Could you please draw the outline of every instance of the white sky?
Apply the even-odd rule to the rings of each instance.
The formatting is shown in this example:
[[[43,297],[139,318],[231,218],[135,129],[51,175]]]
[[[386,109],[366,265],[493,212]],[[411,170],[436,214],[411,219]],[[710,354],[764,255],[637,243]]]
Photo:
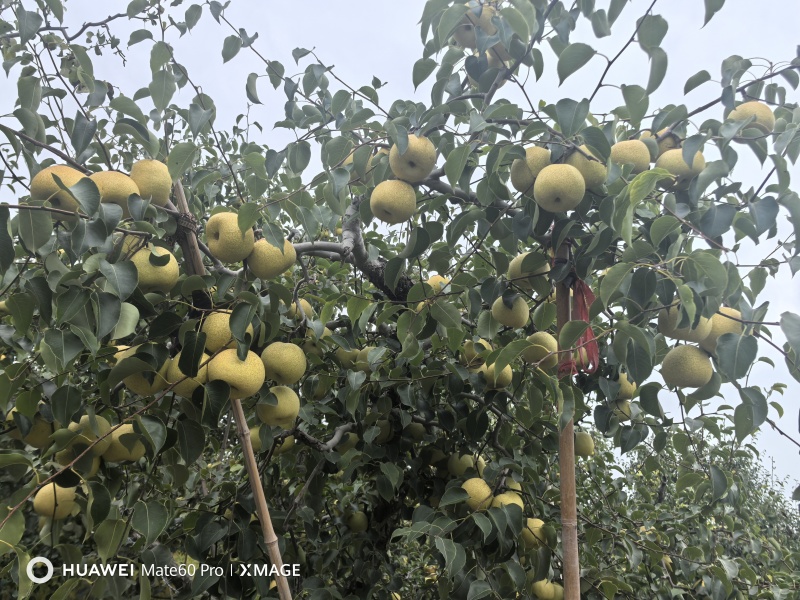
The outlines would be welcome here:
[[[423,55],[418,23],[425,0],[394,2],[362,0],[334,3],[313,0],[267,3],[256,0],[233,0],[225,13],[229,20],[252,36],[256,31],[260,34],[255,46],[264,57],[284,63],[287,74],[302,73],[309,59],[296,66],[290,52],[296,47],[312,48],[326,65],[335,65],[335,73],[353,88],[370,84],[373,74],[387,84],[378,92],[386,109],[394,99],[411,99],[428,103],[433,76],[415,92],[411,80],[412,64]],[[698,0],[660,0],[653,11],[665,17],[671,27],[662,45],[669,57],[669,68],[663,84],[650,100],[651,109],[670,103],[685,103],[690,110],[718,96],[720,86],[712,81],[683,96],[683,86],[687,78],[704,68],[718,81],[721,61],[732,54],[787,62],[797,54],[797,0],[769,0],[757,5],[750,0],[729,0],[707,27],[703,28],[703,3]],[[189,71],[191,78],[215,99],[218,111],[217,123],[220,130],[231,125],[236,116],[246,111],[245,81],[250,72],[264,73],[262,63],[246,49],[224,66],[220,55],[223,39],[233,32],[225,25],[216,24],[205,5],[203,17],[195,30],[178,40],[172,38],[177,58]],[[113,81],[129,97],[150,82],[149,57],[151,42],[146,41],[126,49],[128,31],[135,29],[125,19],[112,23],[112,29],[120,38],[129,62],[123,70],[118,59],[102,59],[93,55],[96,78]],[[555,55],[544,43],[545,75],[536,83],[532,74],[525,87],[534,103],[542,99],[551,104],[565,97],[580,99],[591,93],[606,63],[598,56],[559,87],[555,73]],[[800,439],[797,429],[800,385],[788,375],[782,357],[761,343],[759,351],[776,362],[775,370],[762,363],[755,368],[750,382],[768,387],[777,380],[789,384],[784,396],[776,399],[787,412],[781,420],[773,409],[769,414],[788,434]],[[612,28],[612,36],[597,40],[584,18],[571,40],[587,43],[606,56],[614,56],[634,32],[635,21],[650,4],[650,0],[632,0]],[[284,91],[273,91],[265,77],[257,84],[262,105],[251,107],[250,118],[264,126],[263,142],[278,150],[295,137],[285,129],[272,130],[272,124],[283,117]],[[768,471],[773,456],[777,475],[800,480],[796,447],[765,425],[758,442]],[[768,320],[778,321],[783,311],[800,312],[800,283],[790,278],[788,268],[778,281],[770,279],[759,300],[771,302]],[[612,69],[605,82],[646,85],[649,71],[646,54],[634,43]],[[99,3],[88,0],[70,0],[65,24],[74,25],[124,11],[128,0]],[[743,189],[759,185],[771,165],[762,168],[745,146],[736,147],[741,161],[734,173],[744,182]],[[594,100],[592,112],[604,112],[623,103],[618,89],[605,87]],[[774,246],[774,240],[766,240],[759,249],[745,244],[739,258],[740,263],[753,263]],[[496,94],[522,104],[522,97],[509,83]],[[194,93],[188,86],[172,100],[186,107]],[[700,115],[696,125],[708,118],[722,119],[722,108],[717,106]],[[731,385],[722,389],[728,403],[738,404],[738,395]],[[665,409],[674,414],[677,405],[666,392],[660,395]],[[800,168],[790,165],[794,189],[798,189]],[[0,95],[0,110],[10,112],[9,95]],[[778,326],[771,329],[775,342],[782,346],[784,339]],[[176,21],[191,4],[186,2],[175,10]],[[800,95],[788,88],[787,100],[797,102]],[[597,8],[607,8],[608,1],[597,0]],[[784,238],[789,230],[784,223],[781,229]],[[16,81],[13,73],[5,85]],[[778,220],[786,220],[784,210]]]

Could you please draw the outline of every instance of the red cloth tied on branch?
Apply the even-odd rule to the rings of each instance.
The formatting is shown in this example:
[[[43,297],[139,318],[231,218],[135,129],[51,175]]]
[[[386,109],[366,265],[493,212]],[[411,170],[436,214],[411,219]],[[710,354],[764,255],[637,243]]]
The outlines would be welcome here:
[[[595,373],[599,366],[599,347],[591,326],[589,326],[580,337],[576,344],[579,361],[575,361],[574,357],[570,356],[559,365],[558,374],[559,378],[569,375],[577,374],[579,369],[589,374]],[[590,287],[581,279],[575,278],[572,284],[572,319],[589,322],[589,310],[595,299]]]

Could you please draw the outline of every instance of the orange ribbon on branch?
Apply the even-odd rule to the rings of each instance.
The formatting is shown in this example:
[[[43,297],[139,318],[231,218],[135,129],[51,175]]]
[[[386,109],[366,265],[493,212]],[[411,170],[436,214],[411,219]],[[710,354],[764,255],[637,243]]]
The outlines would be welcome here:
[[[579,338],[577,344],[579,361],[576,362],[574,356],[570,355],[560,363],[558,373],[559,378],[569,375],[575,375],[580,370],[589,374],[595,373],[599,366],[599,346],[590,325]],[[589,309],[596,298],[587,283],[573,275],[570,287],[572,291],[572,319],[589,322]]]

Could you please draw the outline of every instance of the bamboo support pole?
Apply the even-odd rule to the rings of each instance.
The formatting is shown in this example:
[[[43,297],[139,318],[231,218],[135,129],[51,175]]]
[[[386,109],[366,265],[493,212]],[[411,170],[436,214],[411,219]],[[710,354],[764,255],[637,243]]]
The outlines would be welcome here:
[[[231,400],[238,436],[244,453],[245,463],[264,539],[270,559],[276,571],[276,583],[280,600],[291,600],[291,593],[286,576],[283,573],[283,563],[278,544],[277,536],[273,527],[254,453],[245,414],[240,400]],[[183,253],[186,271],[190,274],[205,275],[205,269],[196,234],[193,230],[191,235],[180,235],[179,240]],[[177,181],[173,187],[178,211],[183,215],[190,215],[188,204],[181,182]]]
[[[574,424],[572,418],[559,433],[559,458],[562,532],[562,557],[565,600],[580,600],[580,569],[577,536],[577,516],[574,443]],[[571,320],[571,300],[569,278],[556,284],[557,327],[559,334],[566,323]],[[557,249],[556,261],[562,263],[569,261],[569,244],[565,242]],[[571,354],[561,355],[561,362],[572,360]],[[559,347],[560,351],[567,350]]]

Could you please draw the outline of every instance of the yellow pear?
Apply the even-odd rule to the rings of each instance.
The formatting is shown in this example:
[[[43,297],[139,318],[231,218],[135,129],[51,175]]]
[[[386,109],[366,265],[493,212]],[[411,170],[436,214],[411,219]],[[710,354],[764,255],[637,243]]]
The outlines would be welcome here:
[[[713,368],[708,354],[696,346],[682,345],[671,349],[665,357],[662,363],[661,374],[668,387],[683,388],[700,388],[709,382],[713,374]]]
[[[139,194],[139,190],[135,183],[128,175],[115,171],[103,171],[92,174],[90,177],[97,187],[100,194],[102,203],[117,204],[122,208],[122,218],[130,218],[128,203],[129,196],[133,194]]]
[[[172,253],[167,249],[156,246],[151,246],[137,251],[130,259],[136,268],[138,275],[138,287],[144,293],[154,292],[158,291],[167,294],[175,285],[180,275],[178,262]],[[169,256],[168,262],[164,265],[153,265],[150,260],[151,255],[158,257]]]
[[[126,387],[135,393],[141,396],[147,396],[155,394],[161,391],[167,386],[166,373],[169,366],[169,359],[166,359],[154,374],[150,370],[130,375],[123,380]],[[118,362],[134,356],[138,351],[140,346],[135,346],[117,353],[116,357]],[[149,373],[148,377],[152,376],[152,384],[143,373]]]
[[[61,520],[69,516],[75,505],[76,487],[63,487],[59,486],[55,483],[49,483],[36,492],[33,499],[33,506],[34,510],[38,515],[56,520]]]
[[[462,347],[462,361],[469,369],[476,369],[485,363],[484,359],[481,355],[492,351],[493,349],[492,345],[487,341],[481,338],[477,341],[470,340],[466,340]]]
[[[186,398],[191,398],[195,390],[201,385],[205,384],[208,380],[208,365],[209,355],[204,352],[200,354],[197,364],[199,368],[195,377],[189,377],[180,369],[179,364],[181,356],[181,352],[179,352],[170,362],[167,370],[166,377],[169,384],[177,383],[171,390],[177,395]]]
[[[513,187],[519,192],[531,196],[533,193],[533,187],[536,179],[539,174],[546,166],[550,165],[550,150],[537,146],[526,147],[526,157],[524,160],[518,158],[513,161],[510,170],[510,180]]]
[[[427,280],[427,283],[432,287],[435,294],[441,293],[444,287],[449,284],[449,279],[437,274],[438,275],[434,275]]]
[[[230,387],[230,399],[242,399],[255,395],[265,382],[265,373],[264,364],[256,353],[248,351],[244,361],[239,360],[236,349],[226,349],[215,355],[208,364],[208,381],[220,380],[225,381]]]
[[[747,126],[759,129],[765,134],[769,134],[773,132],[775,125],[775,118],[774,114],[768,105],[758,101],[749,101],[738,105],[729,114],[727,120],[742,121],[755,117],[755,120]]]
[[[520,507],[520,509],[524,510],[524,504],[520,495],[511,491],[506,491],[495,496],[492,501],[492,506],[500,508],[501,507],[514,504]]]
[[[537,548],[546,543],[546,538],[543,529],[545,525],[543,521],[537,518],[527,518],[525,525],[520,535],[520,541],[523,547],[527,549]]]
[[[261,404],[256,404],[257,417],[264,423],[271,426],[278,426],[284,429],[289,430],[293,428],[299,413],[300,407],[299,396],[290,388],[285,386],[272,386],[269,391],[277,397],[277,405]]]
[[[615,400],[612,406],[612,413],[617,417],[620,422],[624,422],[630,420],[631,416],[631,408],[630,401],[626,399],[618,399],[620,400]]]
[[[530,316],[528,305],[522,297],[518,296],[513,300],[511,308],[507,307],[501,296],[496,299],[493,304],[491,310],[493,318],[504,326],[516,329],[524,327],[528,322]]]
[[[306,332],[306,339],[302,346],[303,351],[309,354],[313,354],[321,358],[326,348],[325,345],[320,343],[321,340],[332,335],[332,331],[328,328],[324,326],[323,332],[320,338],[316,338],[314,330],[309,328]]]
[[[388,224],[398,224],[406,221],[412,217],[416,209],[416,193],[411,185],[402,180],[387,180],[378,184],[374,189],[370,197],[370,209],[376,218]]]
[[[551,286],[549,279],[547,276],[550,270],[550,264],[546,261],[539,267],[532,270],[524,270],[524,263],[526,257],[532,254],[532,252],[526,252],[517,256],[510,261],[507,274],[507,279],[526,291],[535,290],[540,293],[545,294],[550,292]]]
[[[483,372],[489,389],[503,389],[512,383],[513,376],[513,372],[510,365],[508,365],[498,374],[495,373],[495,365],[494,363],[486,367]]]
[[[659,312],[658,319],[658,331],[665,336],[675,339],[693,342],[702,342],[711,332],[712,324],[710,319],[701,316],[695,329],[689,326],[681,328],[677,327],[681,314],[679,306],[675,305],[667,309],[663,309]]]
[[[111,442],[111,436],[103,437],[111,430],[111,424],[103,416],[95,415],[95,422],[97,429],[97,434],[92,427],[89,415],[83,415],[79,422],[72,422],[68,425],[68,429],[78,434],[73,438],[69,442],[65,448],[70,448],[76,445],[89,446],[99,438],[103,438],[92,447],[92,453],[96,456],[102,455],[108,448]]]
[[[545,167],[539,174],[534,184],[533,196],[537,204],[544,210],[555,213],[571,210],[578,206],[584,197],[586,185],[582,175],[576,168],[568,164],[554,164]]]
[[[575,456],[580,457],[588,457],[594,455],[595,451],[595,444],[593,438],[589,433],[581,431],[575,432],[574,448]]]
[[[704,169],[706,164],[703,154],[699,151],[694,155],[693,162],[691,166],[684,161],[682,149],[667,150],[660,156],[656,162],[656,168],[662,168],[668,171],[674,176],[674,180],[670,179],[661,180],[659,183],[663,185],[672,183],[671,184],[680,189],[688,187],[690,181]]]
[[[365,532],[368,528],[368,516],[362,511],[358,511],[347,517],[347,527],[354,533],[360,533]]]
[[[252,228],[242,232],[238,224],[238,214],[230,212],[220,212],[214,214],[208,219],[205,229],[207,244],[212,256],[225,263],[237,263],[248,257],[254,249],[254,233]]]
[[[265,368],[266,377],[282,385],[290,385],[298,382],[306,372],[307,366],[306,356],[301,348],[295,344],[279,342],[274,342],[266,347],[260,356]]]
[[[338,347],[334,353],[336,359],[344,369],[350,369],[354,368],[360,351],[357,349],[345,350],[344,348]]]
[[[401,154],[396,144],[392,146],[389,155],[389,164],[393,174],[399,179],[411,183],[418,183],[427,178],[435,167],[436,159],[436,148],[427,137],[410,134],[408,138],[408,143],[405,153]]]
[[[460,477],[466,473],[469,469],[474,469],[481,476],[486,465],[485,460],[481,457],[476,458],[470,454],[462,454],[454,453],[448,458],[447,465],[448,472],[454,477]]]
[[[292,243],[287,240],[284,240],[283,252],[265,239],[261,239],[255,242],[251,254],[247,257],[246,262],[248,267],[253,274],[260,279],[267,280],[276,278],[293,265],[297,259],[296,251]]]
[[[740,311],[727,307],[722,307],[711,317],[711,328],[709,334],[698,344],[706,351],[716,357],[716,347],[718,338],[722,335],[728,333],[742,334],[744,330]]]
[[[47,421],[38,413],[34,417],[31,422],[31,427],[26,436],[23,438],[20,431],[15,425],[14,414],[18,409],[13,408],[6,414],[6,420],[7,428],[12,427],[7,433],[12,439],[20,440],[34,448],[41,449],[50,446],[50,436],[53,432],[53,424]]]
[[[233,337],[230,327],[230,316],[233,311],[225,310],[220,310],[207,313],[203,319],[201,327],[201,331],[206,334],[205,350],[212,354],[223,348],[236,348],[236,341]],[[254,332],[252,325],[248,325],[246,332],[252,336]]]
[[[661,156],[664,152],[678,148],[680,148],[681,144],[680,138],[674,133],[666,133],[668,128],[664,128],[657,132],[656,136],[653,135],[651,130],[646,130],[642,132],[639,139],[642,140],[659,136],[662,138],[657,141],[658,149],[658,156]]]
[[[477,39],[475,27],[480,27],[487,36],[492,36],[496,34],[497,30],[491,20],[496,12],[492,6],[486,5],[478,6],[479,13],[477,15],[471,8],[467,12],[457,28],[453,33],[453,38],[457,45],[463,48],[475,49],[477,46]]]
[[[606,164],[598,160],[591,160],[575,149],[567,158],[565,162],[578,170],[583,178],[587,189],[596,190],[602,187],[608,176]],[[587,154],[594,157],[594,155],[585,144],[579,148]]]
[[[369,352],[375,349],[375,346],[367,346],[360,350],[356,359],[355,365],[356,369],[367,373],[371,373],[374,367],[378,366],[377,364],[373,364],[369,362]]]
[[[626,140],[615,143],[611,148],[610,160],[621,165],[628,164],[633,164],[632,174],[636,174],[648,170],[650,166],[650,153],[646,144],[640,140]]]
[[[38,172],[30,182],[30,194],[31,200],[42,201],[48,201],[53,208],[75,212],[80,210],[80,205],[71,195],[59,187],[53,176],[57,176],[66,187],[71,187],[86,176],[82,172],[65,165],[53,165]],[[52,213],[53,220],[74,221],[75,217]]]
[[[553,368],[557,365],[559,360],[558,351],[558,343],[555,337],[547,332],[536,332],[525,339],[534,345],[524,350],[521,354],[523,361],[530,363],[537,363],[540,368],[544,370],[548,370]]]
[[[555,595],[556,593],[553,582],[544,580],[534,582],[531,586],[531,593],[539,600],[555,600]]]
[[[138,187],[140,196],[144,199],[149,199],[153,205],[163,207],[169,202],[172,184],[172,180],[166,165],[158,160],[145,159],[138,161],[131,166],[130,177]]]
[[[108,449],[103,455],[103,459],[108,462],[137,461],[144,456],[146,449],[139,436],[134,429],[133,424],[129,423],[124,423],[112,430],[110,437],[111,439]]]
[[[313,319],[315,312],[311,304],[304,298],[299,299],[299,304],[303,310],[303,314],[306,319]],[[286,314],[290,319],[295,319],[300,318],[301,314],[297,306],[298,303],[292,303],[288,308]]]
[[[626,373],[620,373],[619,376],[618,382],[620,386],[617,396],[617,400],[628,400],[632,399],[637,387],[636,383],[631,381]]]
[[[465,481],[461,487],[467,492],[469,496],[466,500],[467,505],[473,510],[484,510],[491,506],[493,498],[492,491],[489,485],[482,478],[472,478]]]

